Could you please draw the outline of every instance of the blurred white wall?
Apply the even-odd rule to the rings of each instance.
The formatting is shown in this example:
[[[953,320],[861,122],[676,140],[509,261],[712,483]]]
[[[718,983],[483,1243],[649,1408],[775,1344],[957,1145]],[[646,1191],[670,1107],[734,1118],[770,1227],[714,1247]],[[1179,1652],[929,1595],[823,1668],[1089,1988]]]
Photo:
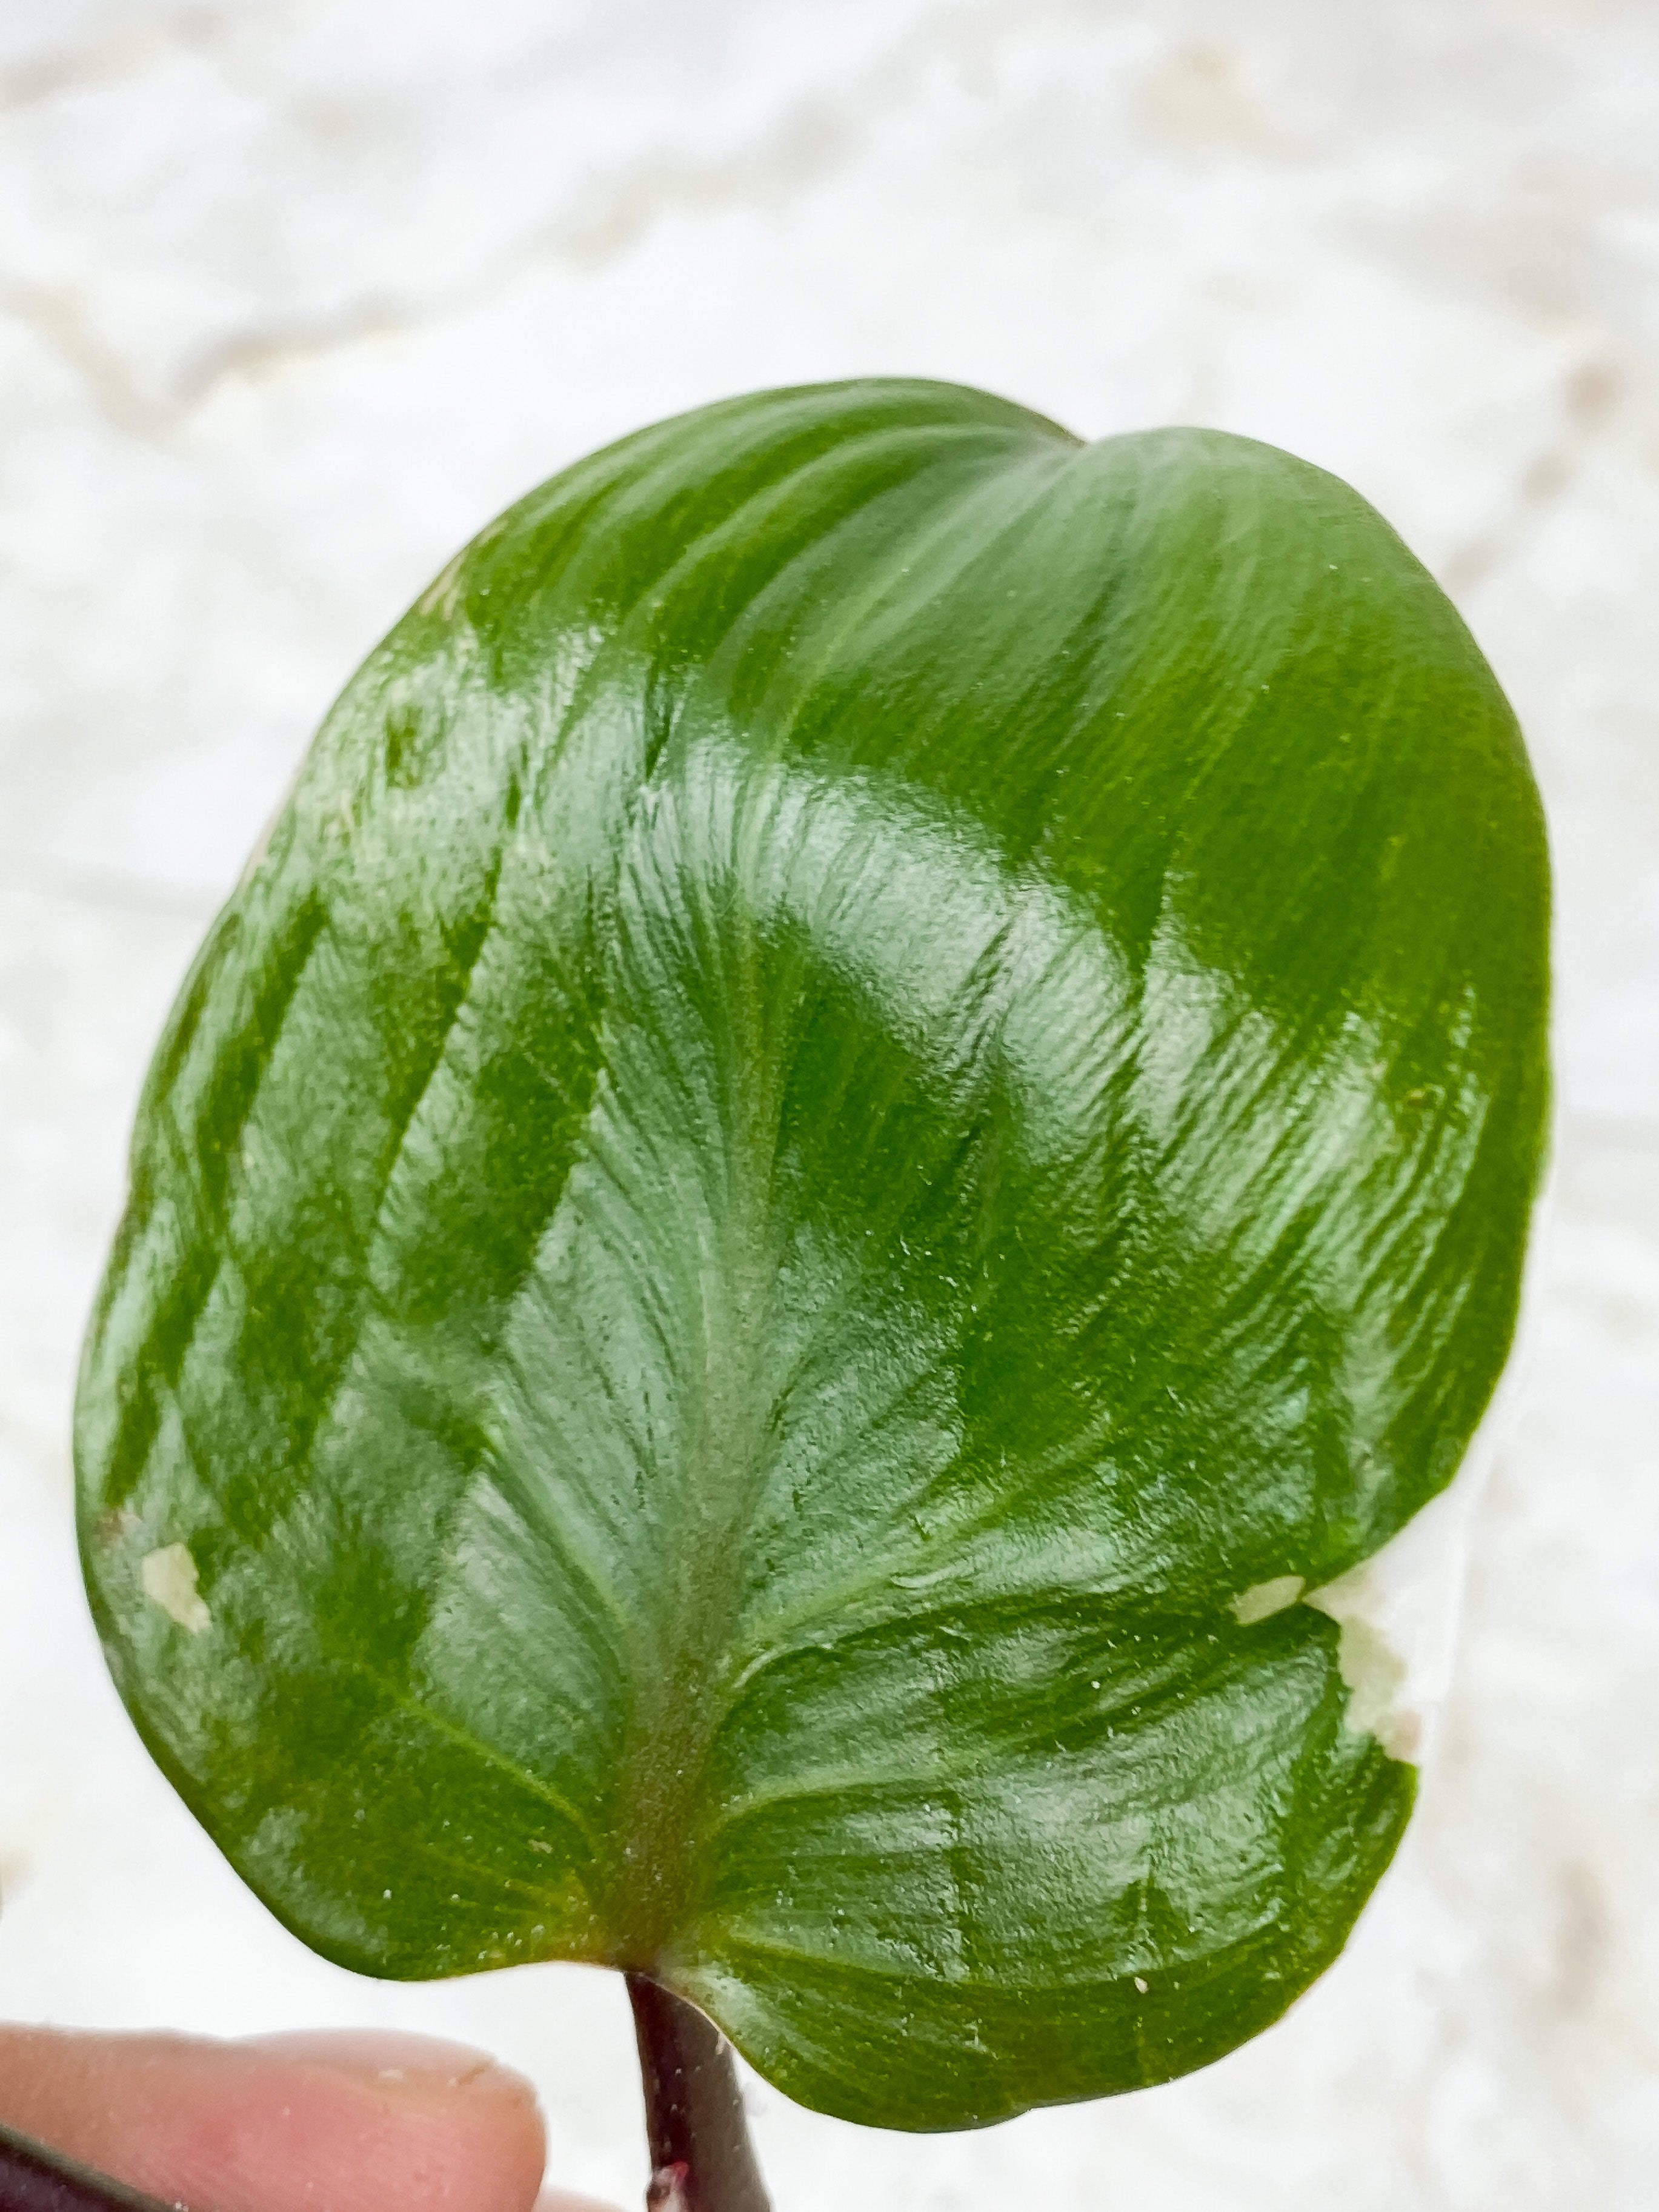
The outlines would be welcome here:
[[[1205,2075],[1163,2091],[953,2140],[866,2135],[755,2095],[780,2212],[1649,2212],[1659,2200],[1659,6],[1633,0],[0,0],[0,2013],[234,2032],[360,2019],[442,2029],[497,2045],[541,2083],[562,2179],[635,2203],[642,2159],[626,2007],[610,1978],[555,1968],[416,1990],[362,1984],[313,1960],[264,1917],[148,1767],[101,1675],[71,1553],[67,1435],[76,1341],[119,1198],[125,1128],[149,1047],[192,948],[336,686],[458,543],[513,495],[612,434],[732,389],[872,371],[920,372],[993,386],[1091,433],[1196,419],[1273,440],[1346,476],[1384,510],[1454,592],[1521,710],[1551,807],[1559,872],[1559,1197],[1525,1376],[1483,1517],[1449,1728],[1413,1839],[1341,1964],[1277,2032]]]

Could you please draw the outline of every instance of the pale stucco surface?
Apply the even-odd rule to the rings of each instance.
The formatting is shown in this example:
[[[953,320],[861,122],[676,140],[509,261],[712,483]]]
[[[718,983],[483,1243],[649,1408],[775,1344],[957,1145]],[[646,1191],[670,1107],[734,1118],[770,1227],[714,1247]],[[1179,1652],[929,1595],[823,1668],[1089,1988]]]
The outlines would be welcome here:
[[[951,2140],[867,2135],[754,2095],[781,2212],[1644,2212],[1659,2202],[1659,9],[1641,0],[3,0],[0,18],[0,2014],[236,2032],[360,2019],[447,2030],[498,2046],[541,2084],[561,2176],[632,2203],[641,2155],[626,2007],[609,1978],[554,1967],[429,1990],[362,1984],[311,1959],[246,1895],[146,1764],[105,1682],[80,1598],[69,1522],[68,1407],[78,1334],[120,1194],[124,1135],[148,1048],[190,953],[336,685],[462,538],[527,485],[613,433],[732,388],[871,371],[920,371],[996,386],[1091,433],[1194,419],[1274,440],[1347,476],[1391,518],[1454,592],[1522,712],[1547,796],[1559,869],[1559,1177],[1526,1364],[1483,1507],[1450,1706],[1413,1838],[1341,1964],[1279,2030],[1204,2075],[1154,2094]]]

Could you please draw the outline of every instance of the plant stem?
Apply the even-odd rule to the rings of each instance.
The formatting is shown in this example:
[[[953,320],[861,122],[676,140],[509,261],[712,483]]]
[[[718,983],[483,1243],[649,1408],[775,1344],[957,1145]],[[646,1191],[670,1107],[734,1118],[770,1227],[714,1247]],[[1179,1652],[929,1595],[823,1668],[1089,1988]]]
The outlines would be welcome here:
[[[0,2212],[167,2212],[159,2203],[10,2130],[0,2126]]]
[[[630,1972],[625,1978],[633,2009],[645,2100],[647,2137],[653,2171],[646,2197],[647,2212],[771,2212],[750,2142],[730,2045],[702,2012],[643,1974]]]

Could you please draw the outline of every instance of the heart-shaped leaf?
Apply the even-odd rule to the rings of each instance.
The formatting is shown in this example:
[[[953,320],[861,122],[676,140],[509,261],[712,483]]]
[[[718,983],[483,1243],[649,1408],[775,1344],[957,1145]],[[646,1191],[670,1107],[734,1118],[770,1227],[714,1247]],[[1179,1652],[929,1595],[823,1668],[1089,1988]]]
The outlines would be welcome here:
[[[945,2128],[1160,2080],[1214,2058],[1273,2018],[1338,1950],[1407,1817],[1414,1773],[1351,1721],[1334,1620],[1297,1599],[1370,1555],[1452,1477],[1508,1349],[1546,1120],[1547,859],[1538,803],[1512,716],[1456,614],[1382,521],[1334,479],[1258,443],[1184,429],[1084,446],[1009,404],[945,386],[878,381],[740,398],[625,440],[522,501],[450,565],[353,680],[185,988],[143,1100],[126,1217],[94,1323],[78,1417],[87,1569],[112,1668],[155,1755],[259,1895],[319,1951],[370,1973],[419,1978],[552,1956],[642,1968],[698,2003],[793,2097],[868,2123]]]

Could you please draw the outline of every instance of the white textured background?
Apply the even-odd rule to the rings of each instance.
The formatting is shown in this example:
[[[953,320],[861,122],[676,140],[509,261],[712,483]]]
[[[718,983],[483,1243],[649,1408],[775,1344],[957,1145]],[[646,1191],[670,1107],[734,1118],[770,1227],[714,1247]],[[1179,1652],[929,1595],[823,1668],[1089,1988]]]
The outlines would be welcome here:
[[[1552,811],[1560,886],[1559,1200],[1524,1378],[1484,1514],[1449,1724],[1414,1837],[1343,1962],[1277,2032],[1205,2075],[1158,2093],[948,2140],[876,2136],[756,2099],[781,2212],[1651,2212],[1659,2203],[1659,5],[1642,0],[0,0],[0,2013],[237,2031],[359,2019],[442,2028],[497,2045],[541,2083],[562,2178],[634,2203],[643,2159],[625,2004],[609,1977],[547,1968],[429,1990],[380,1988],[318,1964],[265,1917],[149,1769],[102,1677],[72,1562],[66,1443],[76,1344],[119,1197],[125,1127],[147,1052],[188,957],[335,687],[459,542],[513,495],[605,438],[731,389],[872,371],[921,372],[990,385],[1092,433],[1193,419],[1267,437],[1340,472],[1379,504],[1453,591],[1520,708]]]

